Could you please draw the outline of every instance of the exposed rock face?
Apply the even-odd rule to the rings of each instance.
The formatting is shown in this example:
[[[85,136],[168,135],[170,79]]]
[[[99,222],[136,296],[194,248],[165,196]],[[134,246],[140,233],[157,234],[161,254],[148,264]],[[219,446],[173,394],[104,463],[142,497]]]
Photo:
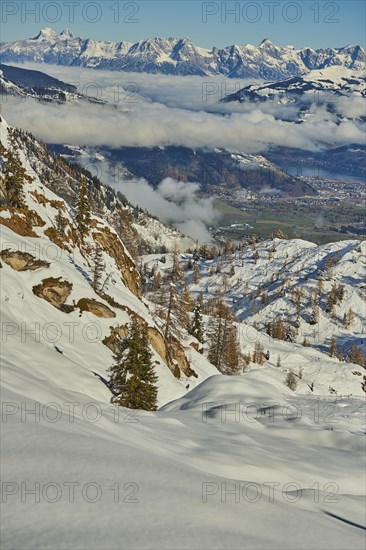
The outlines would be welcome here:
[[[49,268],[49,262],[37,259],[31,254],[29,253],[18,251],[13,251],[6,249],[1,252],[0,255],[4,262],[17,271],[35,270],[41,268]]]
[[[280,229],[277,229],[273,231],[272,236],[271,234],[272,239],[279,238],[277,239],[288,240],[288,236]]]
[[[10,217],[6,217],[0,216],[0,224],[1,224],[9,228],[21,236],[38,237],[38,235],[34,232],[33,227],[41,227],[45,225],[45,223],[36,212],[27,208],[18,208],[18,209],[7,207],[9,208],[1,208],[0,211],[8,211],[11,215]]]
[[[94,299],[82,298],[77,302],[76,307],[80,309],[80,312],[86,311],[91,313],[98,317],[105,318],[112,318],[117,316],[109,307],[102,303]]]
[[[176,378],[180,378],[181,374],[181,370],[187,377],[193,376],[197,377],[196,373],[190,366],[183,349],[179,342],[175,340],[170,341],[169,344],[165,341],[163,334],[155,327],[148,327],[148,338],[153,349],[163,360],[165,362]],[[122,325],[117,327],[113,327],[109,336],[104,339],[103,343],[115,353],[117,353],[119,341],[127,335],[127,325]],[[142,324],[147,324],[142,318],[135,314],[134,317]]]
[[[203,346],[196,342],[192,342],[191,341],[190,346],[194,349],[199,353],[202,354],[204,353],[204,349]]]
[[[140,299],[142,298],[141,284],[138,272],[132,259],[128,255],[116,234],[111,231],[106,227],[98,228],[98,231],[93,232],[93,237],[101,246],[105,252],[114,258],[122,276],[122,280],[129,290]]]
[[[70,282],[63,280],[61,278],[52,278],[52,277],[43,280],[41,284],[34,286],[32,290],[35,295],[45,300],[49,303],[56,308],[66,312],[70,312],[74,309],[73,306],[69,306],[65,304],[65,303],[71,292],[73,286]]]

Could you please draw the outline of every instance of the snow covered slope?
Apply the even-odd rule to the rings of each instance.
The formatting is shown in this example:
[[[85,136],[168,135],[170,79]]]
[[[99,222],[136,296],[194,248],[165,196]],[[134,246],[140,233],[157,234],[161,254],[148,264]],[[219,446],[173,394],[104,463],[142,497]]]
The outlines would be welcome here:
[[[2,470],[3,474],[2,523],[2,547],[28,549],[48,548],[91,549],[266,549],[364,549],[364,513],[363,400],[355,398],[345,400],[313,399],[294,400],[289,390],[261,372],[252,372],[241,377],[213,376],[186,396],[154,413],[113,409],[97,399],[94,392],[69,390],[58,387],[42,377],[32,377],[25,364],[7,369],[2,391],[3,407]],[[9,383],[8,370],[13,370],[14,383]]]
[[[250,84],[234,93],[227,96],[220,101],[226,103],[235,102],[264,103],[280,105],[286,106],[282,114],[285,118],[289,116],[290,104],[296,104],[300,118],[304,119],[304,113],[308,118],[315,107],[323,106],[331,113],[337,113],[339,121],[350,119],[365,120],[366,80],[365,70],[357,71],[341,66],[333,66],[318,70],[312,70],[307,75],[293,77],[289,79],[277,82],[268,82],[259,84]],[[357,105],[356,109],[352,109],[351,105]]]
[[[244,355],[251,357],[258,341],[270,355],[261,369],[284,384],[290,368],[301,376],[296,390],[297,394],[314,394],[364,395],[363,384],[366,364],[356,364],[348,358],[352,343],[366,352],[366,307],[365,303],[366,243],[355,240],[330,243],[320,246],[298,239],[273,239],[246,246],[225,258],[219,256],[211,260],[182,254],[183,265],[187,269],[186,280],[189,290],[196,296],[202,295],[204,301],[208,302],[220,294],[235,313],[239,328],[241,349]],[[145,256],[146,267],[164,272],[170,269],[172,256],[168,255],[165,263],[159,262],[157,256]],[[199,266],[200,275],[198,283],[193,281],[192,261]],[[256,363],[250,361],[249,368],[256,368]],[[331,345],[338,349],[331,352]]]
[[[147,302],[142,298],[140,281],[133,260],[109,223],[94,214],[90,234],[82,245],[75,237],[74,209],[46,186],[48,165],[40,163],[40,156],[31,154],[37,143],[28,148],[20,137],[1,120],[2,165],[10,148],[16,147],[29,177],[24,183],[25,207],[0,207],[1,257],[2,372],[1,377],[2,419],[1,461],[2,465],[1,537],[3,550],[20,549],[189,549],[364,549],[364,400],[359,392],[360,380],[348,371],[363,368],[328,358],[320,349],[306,348],[290,341],[270,341],[271,360],[262,367],[253,365],[242,376],[222,376],[191,346],[184,351],[190,360],[189,369],[181,360],[180,379],[175,378],[163,359],[164,346]],[[327,264],[327,275],[347,285],[343,298],[357,308],[358,300],[347,293],[360,288],[362,252],[355,241],[317,248],[309,242],[276,240],[257,245],[256,266],[252,262],[254,250],[249,247],[238,254],[225,299],[240,298],[235,306],[240,318],[247,320],[244,276],[248,279],[248,294],[258,289],[258,282],[274,285],[267,290],[275,300],[277,283],[288,270],[294,280],[287,286],[313,288],[313,271],[337,251],[340,261]],[[154,358],[159,379],[159,401],[162,406],[157,412],[134,411],[109,405],[110,393],[103,381],[114,357],[104,338],[135,317],[145,320],[154,335]],[[102,245],[105,268],[102,290],[95,292],[92,287],[92,247],[97,240]],[[198,293],[208,283],[212,292],[223,282],[222,275],[208,273],[220,260],[200,260],[203,281],[189,287]],[[285,387],[283,370],[295,364],[306,372],[296,393]],[[251,347],[262,332],[242,323],[244,349]],[[63,234],[56,230],[56,215],[60,212],[66,221]],[[283,368],[274,367],[272,354],[281,353]],[[336,395],[328,390],[329,383],[343,390]],[[315,391],[306,390],[312,372]],[[65,180],[62,162],[53,157]],[[272,264],[267,256],[274,244]]]
[[[74,102],[78,100],[82,100],[92,103],[101,103],[103,102],[95,98],[87,97],[77,92],[76,86],[71,85],[60,80],[52,77],[43,72],[26,69],[0,64],[0,92],[5,102],[7,95],[22,97],[24,102],[27,98],[32,98],[41,101],[53,102],[57,103]]]
[[[1,238],[1,301],[4,365],[9,367],[9,376],[17,378],[16,370],[23,367],[26,358],[30,378],[46,380],[59,389],[89,393],[90,397],[109,402],[111,394],[103,382],[108,378],[107,370],[113,363],[113,341],[123,334],[124,326],[136,317],[148,325],[159,379],[159,404],[185,393],[191,387],[217,370],[202,360],[197,363],[195,350],[190,348],[186,355],[192,359],[193,373],[178,342],[176,350],[180,357],[168,368],[166,360],[166,343],[150,314],[148,306],[142,299],[140,278],[134,262],[113,228],[99,217],[92,216],[92,234],[82,244],[75,238],[74,209],[61,198],[46,187],[47,176],[45,170],[33,169],[30,163],[31,153],[2,119],[1,124],[1,143],[6,150],[13,147],[11,140],[15,141],[21,161],[31,179],[25,185],[25,208],[19,209],[4,206],[0,210]],[[98,293],[92,289],[93,269],[93,257],[96,242],[102,247],[105,267]],[[57,230],[57,216],[60,212],[64,220],[63,233]],[[183,369],[177,379],[173,374],[176,366]],[[85,300],[90,300],[89,305],[85,309]],[[43,181],[40,180],[39,173],[43,173]]]
[[[296,98],[300,96],[318,93],[329,94],[334,94],[334,96],[357,96],[366,97],[366,79],[364,71],[356,71],[339,66],[334,67],[330,67],[320,70],[314,70],[304,76],[291,78],[283,81],[261,84],[259,85],[251,84],[232,94],[221,100],[225,102],[236,101],[263,101],[276,99],[283,102],[287,99]]]
[[[250,78],[281,79],[305,74],[311,70],[337,65],[354,69],[362,69],[366,59],[365,51],[359,46],[351,46],[314,50],[310,48],[296,49],[292,46],[277,46],[265,38],[257,48],[249,44],[241,45],[231,45],[221,49],[214,47],[211,51],[196,46],[187,38],[149,38],[133,44],[125,41],[119,42],[98,41],[76,37],[67,29],[58,35],[54,30],[45,27],[34,38],[1,44],[0,57],[3,62],[26,62],[48,63],[114,70],[184,75],[224,75],[235,78]]]

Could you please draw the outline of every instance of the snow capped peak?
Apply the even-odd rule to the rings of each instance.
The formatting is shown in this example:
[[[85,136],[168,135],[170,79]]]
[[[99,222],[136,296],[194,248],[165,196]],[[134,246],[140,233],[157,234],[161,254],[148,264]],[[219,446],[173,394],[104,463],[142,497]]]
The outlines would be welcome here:
[[[259,46],[260,47],[267,45],[272,45],[273,47],[273,43],[267,38],[264,38],[261,42]]]
[[[69,38],[74,38],[74,36],[70,29],[66,28],[59,34],[60,37]]]
[[[110,42],[76,37],[66,28],[59,34],[49,28],[43,28],[36,38],[1,44],[0,55],[3,62],[17,63],[26,61],[40,63],[44,62],[56,64],[80,66],[111,70],[136,72],[161,73],[179,75],[226,75],[232,78],[259,78],[269,80],[281,80],[306,74],[312,70],[336,65],[357,70],[362,69],[366,60],[365,50],[358,46],[348,46],[344,48],[316,49],[274,45],[267,37],[258,46],[246,45],[231,45],[221,48],[207,49],[196,45],[187,37],[153,37],[142,39],[132,44],[128,42]],[[57,50],[52,46],[57,42]]]
[[[58,36],[57,32],[48,27],[44,27],[46,28],[41,29],[39,33],[36,37],[33,38],[36,40],[52,40],[57,38]]]

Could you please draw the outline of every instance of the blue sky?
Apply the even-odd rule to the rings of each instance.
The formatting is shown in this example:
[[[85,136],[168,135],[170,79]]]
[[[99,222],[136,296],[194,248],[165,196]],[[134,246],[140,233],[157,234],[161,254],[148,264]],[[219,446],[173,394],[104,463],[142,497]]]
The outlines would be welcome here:
[[[135,41],[152,36],[170,36],[189,37],[197,45],[207,47],[249,43],[256,45],[265,37],[280,45],[292,44],[296,47],[308,46],[315,47],[339,47],[350,43],[365,46],[365,2],[361,0],[340,0],[333,2],[326,0],[298,0],[294,2],[283,0],[220,1],[204,2],[197,0],[154,0],[134,1],[106,0],[95,2],[87,0],[64,0],[22,1],[2,0],[1,17],[1,41],[11,41],[36,35],[41,27],[50,27],[59,32],[67,26],[75,35],[97,39],[118,41],[123,40]]]

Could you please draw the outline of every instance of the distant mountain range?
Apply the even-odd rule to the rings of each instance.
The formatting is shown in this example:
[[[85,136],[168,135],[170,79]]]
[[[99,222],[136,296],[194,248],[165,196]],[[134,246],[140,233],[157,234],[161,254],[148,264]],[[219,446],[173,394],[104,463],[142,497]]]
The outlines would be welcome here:
[[[263,40],[257,48],[249,44],[228,46],[221,49],[214,47],[210,50],[195,46],[188,38],[151,38],[134,43],[126,41],[116,42],[99,41],[75,37],[67,28],[59,34],[49,28],[43,28],[36,37],[9,43],[0,43],[0,59],[4,62],[33,62],[111,70],[169,74],[174,75],[222,75],[233,78],[259,78],[279,80],[303,75],[314,69],[322,69],[332,66],[341,66],[357,70],[364,68],[366,60],[366,52],[359,45],[350,45],[340,48],[313,49],[308,47],[297,49],[292,46],[277,46],[267,39]]]

